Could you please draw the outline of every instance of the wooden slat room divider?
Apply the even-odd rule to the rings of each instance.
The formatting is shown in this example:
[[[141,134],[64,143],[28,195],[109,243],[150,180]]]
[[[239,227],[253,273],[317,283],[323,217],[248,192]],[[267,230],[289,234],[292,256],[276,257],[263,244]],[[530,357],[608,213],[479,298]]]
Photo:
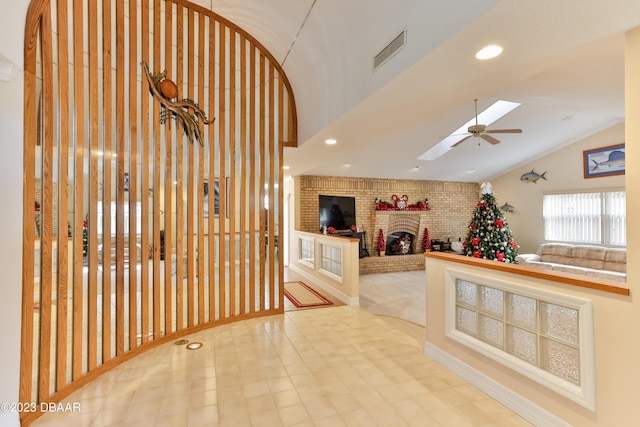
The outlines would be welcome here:
[[[151,347],[201,329],[236,320],[283,312],[283,269],[277,246],[279,227],[282,222],[283,147],[297,145],[296,110],[291,87],[279,64],[262,45],[239,27],[212,12],[182,0],[32,0],[25,28],[24,219],[22,328],[20,402],[57,402],[101,373]],[[164,104],[187,99],[197,104],[213,123],[196,122],[197,138],[189,138],[183,123]],[[154,97],[143,64],[155,75],[166,70],[166,78],[177,84],[178,96]],[[23,424],[30,424],[40,413],[22,413]]]

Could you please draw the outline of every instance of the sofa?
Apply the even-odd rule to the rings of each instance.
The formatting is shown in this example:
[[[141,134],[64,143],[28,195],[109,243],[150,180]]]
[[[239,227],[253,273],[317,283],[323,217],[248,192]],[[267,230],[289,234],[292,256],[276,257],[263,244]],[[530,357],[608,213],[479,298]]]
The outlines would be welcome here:
[[[545,243],[540,245],[535,254],[521,254],[516,257],[518,264],[557,271],[565,272],[618,281],[626,281],[626,248],[610,248],[586,245],[577,245],[561,243]]]

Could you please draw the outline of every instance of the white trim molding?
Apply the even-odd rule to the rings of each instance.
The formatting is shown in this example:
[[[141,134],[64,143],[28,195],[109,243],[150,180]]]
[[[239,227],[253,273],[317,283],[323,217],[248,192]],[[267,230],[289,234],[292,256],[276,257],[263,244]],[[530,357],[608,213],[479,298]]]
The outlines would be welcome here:
[[[508,388],[479,371],[475,369],[430,343],[426,342],[424,346],[424,353],[431,358],[459,376],[534,425],[538,426],[561,427],[571,427],[571,424],[568,423]]]

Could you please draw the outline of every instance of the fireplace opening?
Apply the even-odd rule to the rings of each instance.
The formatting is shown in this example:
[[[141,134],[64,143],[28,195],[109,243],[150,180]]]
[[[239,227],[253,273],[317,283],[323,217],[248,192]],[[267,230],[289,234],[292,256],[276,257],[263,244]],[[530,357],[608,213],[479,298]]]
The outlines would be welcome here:
[[[386,250],[386,255],[406,255],[414,253],[413,244],[415,235],[407,232],[395,232],[387,235]]]

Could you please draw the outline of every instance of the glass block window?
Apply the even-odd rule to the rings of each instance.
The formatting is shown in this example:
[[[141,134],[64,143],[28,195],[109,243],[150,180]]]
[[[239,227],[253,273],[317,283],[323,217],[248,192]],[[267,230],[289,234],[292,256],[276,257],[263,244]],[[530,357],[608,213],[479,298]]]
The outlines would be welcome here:
[[[468,272],[448,272],[445,293],[445,325],[448,336],[459,341],[578,402],[591,409],[595,408],[595,397],[593,349],[593,327],[591,302],[586,300],[501,281],[490,281],[485,277],[471,278]]]
[[[320,268],[341,278],[342,276],[342,248],[340,247],[332,246],[324,244],[320,244],[321,252]]]
[[[314,265],[314,240],[308,239],[300,238],[300,261],[308,263],[312,266]]]

